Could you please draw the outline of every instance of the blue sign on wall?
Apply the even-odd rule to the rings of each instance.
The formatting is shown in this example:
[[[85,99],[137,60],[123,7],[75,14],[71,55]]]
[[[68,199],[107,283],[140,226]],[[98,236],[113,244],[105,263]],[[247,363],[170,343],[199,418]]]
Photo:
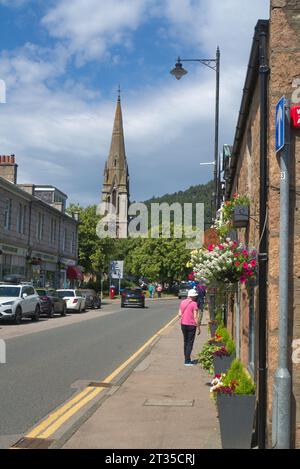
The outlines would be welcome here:
[[[276,130],[275,143],[275,148],[277,153],[279,151],[284,147],[285,143],[285,96],[282,96],[280,100],[277,102],[276,107],[276,119],[275,124]]]

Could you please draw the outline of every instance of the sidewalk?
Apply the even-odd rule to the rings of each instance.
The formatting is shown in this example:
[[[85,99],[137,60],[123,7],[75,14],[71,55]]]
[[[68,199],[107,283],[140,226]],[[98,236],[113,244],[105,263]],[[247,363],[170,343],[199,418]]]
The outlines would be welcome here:
[[[83,448],[90,449],[211,449],[221,448],[216,408],[209,394],[209,384],[212,378],[197,365],[192,367],[185,367],[183,363],[183,341],[180,327],[177,323],[165,332],[151,350],[148,356],[141,362],[121,385],[116,392],[106,399],[99,408],[77,431],[63,447],[67,449]],[[194,358],[201,349],[203,344],[207,339],[207,326],[203,325],[200,337],[197,336],[194,347]]]

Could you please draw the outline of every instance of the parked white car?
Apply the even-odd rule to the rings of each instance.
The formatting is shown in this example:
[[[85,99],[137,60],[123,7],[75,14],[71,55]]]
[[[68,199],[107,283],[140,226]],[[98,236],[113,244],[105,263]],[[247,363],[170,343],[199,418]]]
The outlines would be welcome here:
[[[80,313],[86,309],[86,302],[85,298],[81,293],[81,292],[75,289],[58,289],[60,290],[56,290],[57,296],[64,299],[66,301],[67,309],[68,310],[72,310],[77,311]]]
[[[39,321],[40,311],[40,302],[39,297],[33,286],[29,284],[8,284],[4,283],[0,285],[0,321],[10,320],[17,324],[21,323],[22,318],[28,317],[35,321]]]

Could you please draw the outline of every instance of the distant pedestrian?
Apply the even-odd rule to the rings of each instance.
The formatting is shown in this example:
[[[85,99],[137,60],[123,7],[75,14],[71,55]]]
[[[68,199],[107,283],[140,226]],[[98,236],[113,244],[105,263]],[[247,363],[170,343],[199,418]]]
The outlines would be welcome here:
[[[160,284],[158,284],[157,288],[158,298],[161,298],[162,290],[162,285]]]
[[[191,360],[191,353],[193,348],[196,332],[198,329],[198,334],[200,334],[200,325],[197,302],[198,292],[194,289],[190,289],[188,292],[188,298],[182,301],[180,305],[179,311],[179,315],[184,341],[184,350],[185,366],[191,366],[194,364]]]
[[[204,307],[205,303],[206,291],[206,287],[203,285],[199,284],[196,286],[196,290],[198,294],[197,303],[199,311],[200,324],[201,324],[203,316]]]
[[[154,298],[155,286],[151,283],[149,286],[149,292],[150,298]]]

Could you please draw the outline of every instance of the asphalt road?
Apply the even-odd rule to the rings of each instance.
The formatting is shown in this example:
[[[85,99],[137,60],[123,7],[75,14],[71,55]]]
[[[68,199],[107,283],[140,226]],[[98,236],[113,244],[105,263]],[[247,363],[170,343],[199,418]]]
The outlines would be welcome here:
[[[7,354],[7,364],[0,366],[0,447],[6,447],[25,433],[49,413],[70,398],[77,390],[76,383],[82,380],[99,381],[104,379],[126,360],[156,332],[176,315],[178,307],[178,300],[154,301],[149,300],[147,309],[133,308],[120,309],[114,306],[108,314],[92,319],[34,333],[27,333],[32,324],[18,326],[26,329],[26,334],[6,340]],[[8,325],[4,328],[14,327]]]

